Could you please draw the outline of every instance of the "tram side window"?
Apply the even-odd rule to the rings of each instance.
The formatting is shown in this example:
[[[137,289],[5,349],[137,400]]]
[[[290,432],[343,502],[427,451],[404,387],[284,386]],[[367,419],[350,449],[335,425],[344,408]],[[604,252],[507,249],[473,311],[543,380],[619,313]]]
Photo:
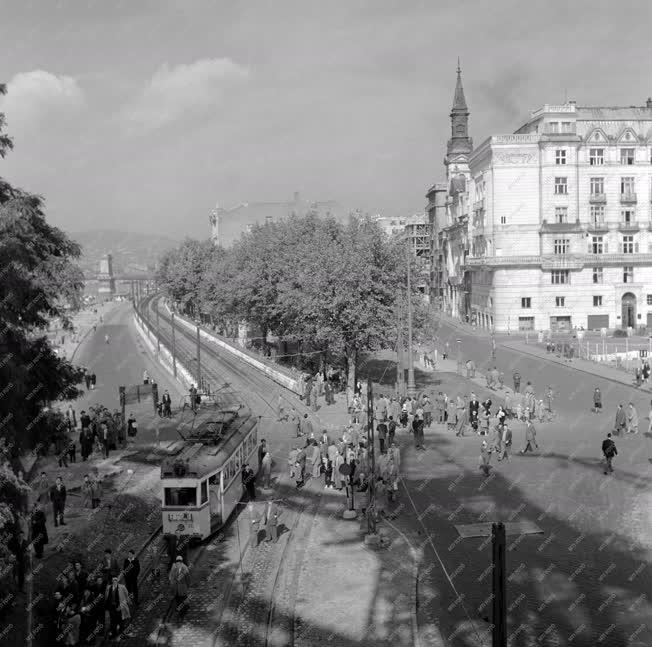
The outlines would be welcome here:
[[[220,473],[218,472],[210,477],[208,483],[209,481],[209,485],[219,485],[220,481]]]
[[[208,482],[209,481],[205,480],[201,482],[201,502],[202,504],[208,501]]]
[[[196,506],[196,488],[188,487],[184,487],[180,488],[164,488],[165,506]]]

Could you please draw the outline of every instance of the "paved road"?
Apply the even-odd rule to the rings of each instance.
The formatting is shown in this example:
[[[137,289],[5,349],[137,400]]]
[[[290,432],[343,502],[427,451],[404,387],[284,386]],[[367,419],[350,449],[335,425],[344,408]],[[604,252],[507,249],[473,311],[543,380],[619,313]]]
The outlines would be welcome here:
[[[147,368],[151,377],[157,381],[160,395],[168,388],[175,404],[179,402],[183,394],[182,390],[167,373],[148,360],[144,346],[131,323],[132,315],[132,304],[126,303],[115,304],[95,332],[91,332],[76,354],[74,360],[75,364],[88,367],[90,373],[95,372],[97,377],[96,389],[88,392],[73,405],[77,412],[94,404],[102,404],[111,410],[119,408],[118,388],[123,385],[142,384],[143,371]],[[137,420],[140,413],[151,414],[151,400],[127,408],[126,414],[135,413]],[[153,440],[154,430],[141,425],[139,428],[138,441],[145,442]],[[175,440],[179,437],[170,425],[161,430],[160,440]],[[110,344],[105,343],[105,334],[109,334]]]
[[[539,393],[550,383],[557,393],[558,418],[552,423],[538,426],[539,453],[513,457],[509,463],[496,463],[492,477],[483,479],[478,468],[480,438],[473,436],[460,439],[443,429],[431,431],[426,453],[407,452],[408,486],[413,501],[406,500],[406,516],[416,537],[433,537],[425,546],[424,575],[421,594],[436,596],[422,605],[421,620],[425,623],[436,618],[451,646],[491,644],[484,618],[491,618],[491,544],[480,539],[460,540],[454,525],[488,521],[534,521],[544,534],[508,538],[508,621],[514,645],[607,645],[615,647],[652,645],[652,579],[648,570],[652,555],[652,466],[646,416],[650,397],[631,387],[588,376],[559,365],[525,356],[499,347],[496,365],[508,375],[516,368],[525,380],[530,378]],[[600,460],[600,444],[613,424],[613,410],[618,402],[635,401],[642,418],[642,433],[615,439],[619,450],[614,477],[605,477]],[[461,339],[465,358],[472,357],[480,367],[487,364],[491,341],[471,338],[443,325],[442,338]],[[472,390],[464,379],[446,375],[442,387],[449,395]],[[589,411],[594,386],[601,387],[607,412],[599,416]],[[521,425],[513,425],[515,450],[523,446],[524,431]],[[476,385],[472,388],[482,398],[490,393]],[[476,629],[486,632],[478,638]]]

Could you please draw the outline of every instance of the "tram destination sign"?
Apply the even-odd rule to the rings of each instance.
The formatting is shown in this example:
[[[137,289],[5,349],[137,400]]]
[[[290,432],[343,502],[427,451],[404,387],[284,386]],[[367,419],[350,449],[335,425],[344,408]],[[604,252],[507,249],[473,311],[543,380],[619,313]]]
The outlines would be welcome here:
[[[183,521],[192,523],[193,519],[192,512],[169,512],[168,515],[168,521],[172,522],[173,521]]]

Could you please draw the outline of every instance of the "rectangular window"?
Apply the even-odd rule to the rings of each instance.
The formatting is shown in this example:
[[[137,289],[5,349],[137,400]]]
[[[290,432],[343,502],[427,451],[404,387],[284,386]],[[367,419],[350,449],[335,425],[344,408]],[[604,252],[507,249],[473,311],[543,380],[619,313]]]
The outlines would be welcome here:
[[[601,295],[595,296],[594,294],[593,299],[593,306],[596,307],[601,307],[603,304],[602,297]]]
[[[560,133],[559,122],[549,122],[548,125],[548,132],[554,134]]]
[[[207,502],[208,500],[208,484],[207,480],[205,480],[201,482],[201,502],[202,504]]]
[[[534,330],[534,317],[519,317],[519,331],[529,331]]]
[[[604,165],[604,148],[591,148],[589,152],[589,161],[590,165]]]
[[[604,194],[604,177],[591,177],[590,180],[590,195],[600,195]]]
[[[521,307],[524,308],[531,308],[531,297],[522,297],[521,300]]]
[[[633,224],[635,221],[635,209],[622,209],[621,214],[622,224]]]
[[[568,239],[554,239],[554,254],[567,254],[569,250],[570,240]]]
[[[591,224],[600,226],[604,224],[604,220],[605,210],[604,206],[598,205],[591,205],[590,212]]]
[[[505,225],[507,222],[507,218],[505,215],[501,215],[500,218],[500,224]]]
[[[164,488],[164,498],[166,506],[176,506],[181,507],[196,506],[196,488],[192,487],[182,487],[180,488]]]
[[[567,207],[555,207],[555,222],[558,224],[563,224],[567,223],[567,219],[568,209]]]
[[[592,271],[592,276],[594,285],[595,284],[602,284],[603,282],[603,268],[601,267],[594,267]]]
[[[551,270],[551,284],[566,284],[570,283],[570,270]]]
[[[634,253],[634,235],[623,235],[622,251],[626,254],[630,254]]]
[[[604,254],[604,241],[603,236],[592,236],[591,253],[594,254]]]
[[[621,195],[630,195],[635,193],[635,177],[621,177],[620,190],[621,188]]]
[[[624,165],[633,165],[635,157],[635,148],[620,148],[620,163]]]
[[[652,294],[648,294],[647,297],[647,305],[652,306]]]
[[[566,165],[566,150],[556,150],[555,153],[555,161],[556,165]]]
[[[564,133],[571,133],[572,131],[572,122],[564,121],[565,122],[561,122],[561,132]]]
[[[556,296],[555,299],[555,303],[556,307],[565,307],[565,297],[563,296]]]
[[[632,283],[633,281],[633,266],[625,266],[623,269],[623,283]]]
[[[555,177],[555,186],[554,190],[555,194],[561,195],[565,195],[568,193],[567,178],[565,177]]]

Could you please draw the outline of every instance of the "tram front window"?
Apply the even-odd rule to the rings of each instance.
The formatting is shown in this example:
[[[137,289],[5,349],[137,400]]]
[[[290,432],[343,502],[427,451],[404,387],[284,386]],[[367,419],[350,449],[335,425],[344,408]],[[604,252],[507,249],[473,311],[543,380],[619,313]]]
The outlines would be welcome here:
[[[196,500],[196,488],[186,487],[180,488],[164,488],[165,502],[165,506],[177,506],[184,507],[197,505]]]

